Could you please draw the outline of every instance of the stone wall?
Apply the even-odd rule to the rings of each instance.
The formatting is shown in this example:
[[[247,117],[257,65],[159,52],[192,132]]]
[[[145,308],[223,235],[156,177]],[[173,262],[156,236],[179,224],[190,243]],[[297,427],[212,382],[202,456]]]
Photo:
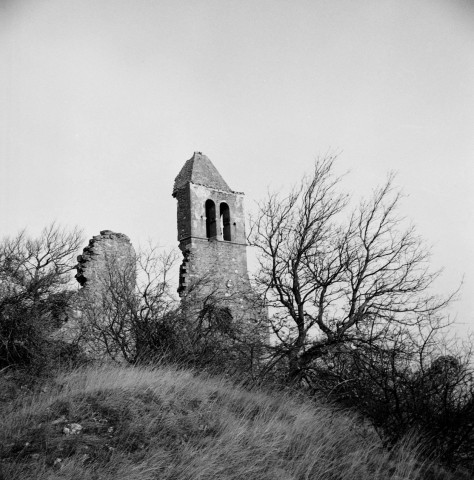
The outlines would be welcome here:
[[[173,191],[173,195],[177,200],[177,223],[179,247],[183,254],[183,261],[180,268],[179,293],[186,308],[195,313],[212,296],[231,311],[233,318],[250,318],[258,310],[257,316],[261,317],[262,308],[252,291],[248,275],[247,266],[244,202],[244,194],[231,189],[209,159],[200,152],[195,152],[192,158],[185,163],[175,180]]]
[[[245,320],[255,315],[261,317],[261,306],[256,306],[256,297],[252,293],[248,275],[244,210],[242,193],[219,190],[200,184],[188,183],[175,192],[178,203],[178,214],[177,219],[179,247],[183,254],[183,260],[181,266],[178,292],[182,298],[183,303],[191,314],[196,314],[211,294],[221,305],[228,307],[235,319]],[[217,226],[216,237],[207,238],[205,204],[209,199],[215,202]],[[231,241],[224,240],[222,229],[219,219],[219,206],[224,202],[229,206]]]
[[[136,276],[135,260],[136,262],[135,252],[130,240],[126,235],[108,230],[102,230],[99,235],[95,236],[89,241],[89,245],[84,248],[82,255],[78,255],[77,273],[75,277],[82,287],[91,293],[93,292],[97,294],[103,292],[104,285],[118,277],[124,284],[134,288]]]
[[[178,201],[178,234],[179,246],[183,254],[183,261],[180,271],[180,294],[184,293],[187,287],[198,280],[206,278],[212,284],[212,288],[222,288],[224,292],[232,294],[236,291],[249,288],[249,282],[247,270],[246,244],[243,205],[243,194],[218,190],[201,185],[189,183],[176,192],[176,197]],[[206,238],[206,219],[205,202],[209,199],[213,200],[218,210],[220,204],[224,202],[229,206],[231,230],[231,241],[224,241],[221,226],[218,222],[216,237]],[[219,219],[219,211],[216,212],[217,219]]]
[[[120,302],[133,296],[136,282],[136,255],[133,247],[129,239],[126,235],[108,230],[102,230],[99,235],[93,237],[78,258],[76,279],[82,287],[77,294],[74,307],[70,313],[68,322],[58,333],[58,337],[65,341],[78,344],[88,356],[98,359],[111,356],[117,361],[123,360],[122,353],[112,341],[106,349],[104,344],[102,332],[107,331],[110,324],[116,320],[114,315],[122,313]]]

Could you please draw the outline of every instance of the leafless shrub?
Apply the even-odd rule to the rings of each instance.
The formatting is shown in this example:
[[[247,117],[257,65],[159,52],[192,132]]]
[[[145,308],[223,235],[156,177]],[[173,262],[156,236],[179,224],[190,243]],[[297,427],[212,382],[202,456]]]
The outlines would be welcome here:
[[[77,228],[69,232],[54,223],[44,229],[38,238],[31,238],[23,231],[13,238],[5,238],[0,244],[0,366],[19,365],[31,365],[44,359],[52,345],[50,334],[65,321],[70,300],[73,293],[70,273],[75,263],[75,256],[82,241],[82,234]]]

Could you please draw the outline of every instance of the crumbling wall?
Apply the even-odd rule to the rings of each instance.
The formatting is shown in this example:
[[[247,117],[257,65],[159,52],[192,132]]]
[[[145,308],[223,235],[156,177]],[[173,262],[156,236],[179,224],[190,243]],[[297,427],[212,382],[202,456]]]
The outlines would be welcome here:
[[[107,285],[115,277],[119,277],[124,284],[128,284],[130,288],[134,288],[136,279],[135,256],[135,252],[129,238],[125,235],[121,233],[116,233],[109,230],[102,230],[99,235],[94,236],[83,250],[82,255],[77,256],[78,263],[76,267],[77,273],[75,277],[82,287],[86,289],[90,292],[103,293],[104,285]]]
[[[116,329],[115,333],[119,333],[128,350],[133,350],[133,339],[129,334],[127,310],[132,304],[136,285],[136,255],[130,240],[126,235],[108,230],[104,230],[92,238],[77,259],[76,269],[77,273],[75,277],[81,286],[75,304],[75,310],[71,312],[71,320],[63,331],[63,338],[74,341],[91,357],[101,358],[105,356],[110,356],[118,361],[123,359],[123,353],[116,342],[104,342],[104,332],[110,333]]]

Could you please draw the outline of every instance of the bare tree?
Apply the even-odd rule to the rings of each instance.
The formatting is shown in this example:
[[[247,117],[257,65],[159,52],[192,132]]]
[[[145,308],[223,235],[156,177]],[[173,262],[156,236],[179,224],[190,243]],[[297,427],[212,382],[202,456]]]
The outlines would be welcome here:
[[[75,264],[75,256],[82,242],[82,233],[76,228],[69,232],[54,223],[44,229],[38,238],[31,238],[23,231],[13,238],[4,238],[0,245],[0,363],[5,365],[16,364],[29,364],[44,348],[48,342],[48,335],[64,321],[72,292],[70,273]]]
[[[242,309],[232,313],[229,306],[237,302],[245,293],[239,291],[228,297],[216,285],[211,274],[198,279],[188,286],[186,296],[178,302],[174,293],[175,284],[172,280],[173,270],[177,273],[176,264],[180,255],[175,251],[167,252],[152,248],[138,253],[133,262],[126,264],[122,261],[116,262],[113,257],[106,258],[106,269],[95,289],[91,290],[84,288],[79,308],[82,313],[80,320],[80,342],[93,357],[111,358],[117,361],[138,362],[169,361],[183,365],[228,373],[245,372],[247,378],[255,376],[258,372],[260,356],[263,341],[262,326],[255,318]],[[131,286],[130,281],[137,271],[137,282]],[[252,306],[249,299],[244,305]]]
[[[106,356],[119,361],[123,360],[132,363],[145,359],[158,350],[160,324],[177,308],[177,302],[173,292],[173,284],[170,277],[178,258],[176,251],[162,251],[155,247],[142,250],[127,262],[119,261],[112,255],[106,257],[104,270],[92,289],[84,288],[79,297],[78,307],[80,312],[79,325],[79,341],[94,358]]]
[[[393,176],[389,177],[385,185],[373,191],[372,196],[350,211],[347,197],[337,192],[339,180],[333,173],[335,156],[316,161],[312,175],[304,177],[298,186],[286,197],[271,193],[260,203],[257,216],[252,220],[249,242],[258,250],[260,266],[256,281],[263,288],[272,315],[271,320],[276,342],[275,355],[287,359],[289,378],[294,381],[306,378],[306,373],[315,360],[336,349],[351,350],[366,345],[388,346],[403,332],[406,337],[414,338],[413,328],[418,329],[425,325],[440,324],[439,313],[449,300],[430,295],[430,288],[438,273],[429,270],[429,252],[412,227],[404,227],[405,222],[396,214],[401,195],[393,189]]]

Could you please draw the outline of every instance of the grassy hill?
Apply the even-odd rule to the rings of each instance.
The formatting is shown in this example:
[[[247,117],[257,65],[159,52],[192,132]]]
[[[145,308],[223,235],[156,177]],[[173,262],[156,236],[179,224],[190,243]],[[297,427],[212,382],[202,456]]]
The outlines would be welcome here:
[[[370,429],[365,429],[350,415],[335,411],[332,407],[305,402],[282,394],[270,394],[238,388],[223,379],[201,377],[187,371],[165,368],[148,369],[137,368],[104,367],[89,369],[59,376],[41,391],[6,405],[0,423],[1,480],[48,479],[101,480],[116,479],[139,480],[158,479],[162,480],[237,479],[254,480],[339,479],[403,479],[436,478],[420,474],[420,466],[411,450],[403,447],[389,453],[380,448],[380,442]]]

